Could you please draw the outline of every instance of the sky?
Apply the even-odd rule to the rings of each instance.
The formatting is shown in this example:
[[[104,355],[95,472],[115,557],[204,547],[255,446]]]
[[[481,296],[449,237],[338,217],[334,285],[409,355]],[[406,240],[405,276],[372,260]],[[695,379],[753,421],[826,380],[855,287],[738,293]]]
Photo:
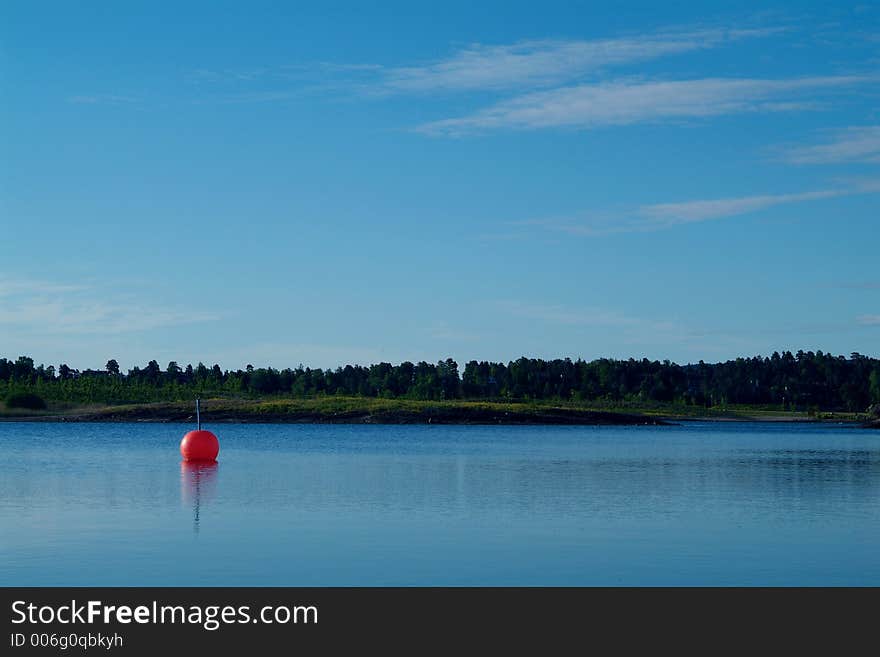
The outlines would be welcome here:
[[[628,357],[710,362],[796,349],[880,356],[880,7],[875,3],[480,2],[287,3],[249,2],[10,2],[0,6],[0,356],[99,369],[112,357],[125,369],[148,361],[286,367],[428,360]]]

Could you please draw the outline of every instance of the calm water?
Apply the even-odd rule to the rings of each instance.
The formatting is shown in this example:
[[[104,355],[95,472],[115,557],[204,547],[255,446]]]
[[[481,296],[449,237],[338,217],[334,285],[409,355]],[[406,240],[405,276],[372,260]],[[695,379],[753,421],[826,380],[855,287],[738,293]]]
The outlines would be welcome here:
[[[842,426],[692,423],[679,427],[525,427],[219,425],[220,463],[211,469],[182,466],[177,443],[189,426],[162,424],[0,424],[0,585],[658,585],[663,584],[802,585],[880,585],[880,433]]]

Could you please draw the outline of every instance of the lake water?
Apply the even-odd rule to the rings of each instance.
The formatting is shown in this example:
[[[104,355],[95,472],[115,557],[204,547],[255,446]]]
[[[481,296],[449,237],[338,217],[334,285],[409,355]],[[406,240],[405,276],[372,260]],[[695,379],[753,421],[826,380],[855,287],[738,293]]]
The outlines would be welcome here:
[[[166,424],[100,424],[0,423],[0,585],[880,585],[880,433],[841,425],[694,423],[673,427],[556,427],[253,425],[210,425],[221,440],[220,462],[212,468],[181,465],[177,444],[189,426]]]

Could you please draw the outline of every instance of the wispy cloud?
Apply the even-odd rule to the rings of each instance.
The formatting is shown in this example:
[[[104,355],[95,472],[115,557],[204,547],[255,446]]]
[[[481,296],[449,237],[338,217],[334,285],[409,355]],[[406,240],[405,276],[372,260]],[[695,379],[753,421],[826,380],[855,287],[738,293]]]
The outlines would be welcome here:
[[[73,334],[115,334],[148,331],[163,327],[217,320],[220,316],[209,313],[162,309],[141,304],[117,303],[84,299],[32,299],[0,304],[0,326],[16,326],[42,333]]]
[[[495,304],[499,309],[513,316],[525,319],[536,320],[551,324],[592,327],[615,328],[628,328],[642,327],[666,332],[681,329],[677,323],[663,320],[656,320],[634,317],[617,311],[594,307],[580,308],[573,308],[562,305],[530,304],[519,301],[500,301]]]
[[[782,205],[810,202],[854,195],[880,192],[880,180],[858,180],[846,186],[795,193],[754,195],[747,196],[691,200],[679,202],[649,204],[618,212],[595,212],[578,216],[549,218],[510,222],[514,226],[533,227],[580,236],[597,236],[618,233],[646,232],[659,230],[679,225],[696,223],[742,215]]]
[[[398,66],[373,63],[303,62],[244,68],[204,68],[189,70],[188,77],[193,84],[227,88],[238,102],[258,102],[282,100],[304,91],[343,91],[363,96],[376,96],[474,92],[525,92],[594,79],[604,71],[668,56],[719,47],[746,39],[767,37],[791,29],[783,26],[725,28],[711,26],[690,26],[602,39],[533,39],[504,44],[473,43],[458,49],[446,57],[431,61]],[[98,97],[82,96],[79,102],[90,102]]]
[[[201,68],[188,71],[189,80],[196,84],[222,84],[277,83],[281,81],[318,82],[322,88],[339,88],[346,85],[351,90],[374,95],[440,93],[450,92],[530,90],[582,80],[603,70],[667,56],[712,48],[749,38],[762,38],[784,31],[787,27],[723,28],[701,26],[590,40],[560,39],[534,39],[505,44],[474,43],[459,49],[447,57],[425,63],[400,66],[388,66],[375,63],[303,62],[245,68]],[[263,93],[289,93],[290,89],[262,89]]]
[[[210,69],[204,68],[188,70],[187,75],[188,80],[195,84],[240,83],[312,80],[340,75],[362,76],[367,75],[379,75],[387,68],[379,64],[361,63],[342,63],[317,61],[250,68],[251,69]]]
[[[873,315],[863,315],[857,318],[858,323],[863,326],[880,326],[880,314],[875,314]]]
[[[634,212],[589,212],[571,216],[540,218],[509,222],[513,226],[521,227],[525,229],[534,228],[571,235],[587,237],[646,230],[643,226],[644,222],[633,216]]]
[[[8,330],[38,334],[69,335],[112,335],[147,331],[164,327],[218,320],[218,315],[204,311],[163,307],[155,303],[150,303],[123,295],[103,293],[87,286],[49,283],[44,281],[6,280],[0,283],[0,326]]]
[[[76,95],[68,97],[67,102],[75,104],[85,104],[89,105],[100,104],[109,104],[113,105],[130,104],[140,102],[136,97],[110,94],[90,94],[88,95]]]
[[[232,81],[251,81],[259,79],[265,76],[271,70],[266,67],[258,67],[254,68],[244,69],[239,68],[216,70],[203,68],[190,70],[188,76],[191,82],[198,83],[207,83],[218,82],[223,80]]]
[[[11,279],[0,280],[0,297],[23,294],[35,295],[52,294],[58,294],[81,291],[85,289],[83,285],[62,284],[41,280]]]
[[[302,74],[309,74],[317,71],[323,73],[356,73],[360,74],[379,73],[387,68],[379,64],[367,63],[348,63],[326,62],[327,61],[305,64],[292,64],[282,65],[279,69],[282,75],[291,76],[296,76]]]
[[[211,97],[210,102],[222,104],[250,104],[254,103],[258,104],[292,100],[302,98],[307,90],[297,90],[295,91],[283,91],[247,92]]]
[[[860,281],[839,281],[828,284],[827,286],[832,288],[856,290],[880,290],[880,280],[864,280]]]
[[[851,127],[836,131],[828,141],[822,143],[791,148],[786,150],[783,154],[783,159],[793,164],[828,164],[858,162],[869,163],[880,163],[880,126]]]
[[[477,341],[485,337],[477,333],[452,326],[447,322],[437,322],[427,330],[427,335],[433,340],[459,341],[466,342]]]
[[[676,203],[663,203],[639,207],[638,214],[646,221],[646,226],[669,226],[678,224],[699,222],[749,213],[780,205],[805,202],[836,197],[851,194],[851,190],[841,189],[837,190],[822,190],[793,194],[760,195],[743,197],[688,201]]]
[[[710,78],[680,81],[638,81],[634,80],[572,86],[527,94],[505,101],[465,117],[440,120],[422,125],[416,130],[433,135],[459,135],[503,129],[521,130],[560,127],[587,129],[607,126],[703,117],[748,112],[774,112],[817,108],[818,94],[867,83],[875,78],[851,75],[781,79],[738,79]]]
[[[309,367],[334,368],[348,364],[367,364],[393,360],[400,362],[382,350],[374,348],[348,345],[322,344],[310,342],[262,342],[254,344],[237,347],[219,352],[207,354],[203,362],[217,362],[232,368],[242,368],[248,364],[258,367],[272,366],[278,368],[295,367],[301,364]]]
[[[640,353],[649,345],[675,345],[690,344],[693,336],[687,326],[677,318],[640,316],[618,309],[579,305],[536,303],[520,300],[500,300],[493,303],[498,313],[507,315],[514,321],[508,322],[513,329],[523,331],[527,334],[546,336],[550,332],[578,336],[583,339],[588,335],[611,335],[622,345],[634,345]],[[542,348],[546,349],[546,341],[541,339]]]
[[[751,37],[763,37],[779,32],[783,28],[760,28],[756,29],[699,29],[663,32],[597,40],[529,40],[503,45],[474,44],[460,50],[448,58],[428,64],[387,69],[379,82],[382,89],[395,92],[431,92],[504,90],[541,87],[569,82],[610,67],[639,62],[666,56],[715,47],[725,43]]]

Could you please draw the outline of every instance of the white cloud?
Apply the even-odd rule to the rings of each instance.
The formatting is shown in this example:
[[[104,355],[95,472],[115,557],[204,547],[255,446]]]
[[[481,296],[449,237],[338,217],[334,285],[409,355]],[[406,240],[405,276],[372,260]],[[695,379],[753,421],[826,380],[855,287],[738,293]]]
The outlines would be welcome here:
[[[334,368],[348,364],[359,364],[364,365],[381,362],[401,362],[391,357],[381,349],[348,345],[336,345],[307,342],[264,342],[250,345],[237,347],[210,354],[204,362],[218,362],[231,369],[244,368],[248,363],[257,367],[294,368],[301,364],[314,368]]]
[[[830,287],[843,289],[862,290],[867,290],[880,289],[880,281],[862,280],[857,281],[840,281],[829,284]]]
[[[561,127],[587,129],[600,127],[749,112],[774,112],[816,108],[816,94],[858,85],[874,79],[866,76],[827,76],[775,80],[712,78],[678,81],[619,81],[571,86],[522,95],[464,117],[440,120],[422,125],[416,130],[433,135],[458,135],[502,129],[531,129]]]
[[[327,62],[319,62],[310,64],[296,64],[284,65],[280,67],[281,71],[294,75],[319,71],[323,73],[337,73],[341,72],[346,73],[350,72],[359,73],[375,73],[383,71],[385,67],[379,64],[363,63],[358,64]]]
[[[540,350],[547,349],[546,336],[548,331],[580,336],[577,340],[584,340],[586,335],[613,336],[614,341],[622,345],[634,345],[637,352],[628,352],[628,357],[641,352],[649,345],[690,345],[692,339],[691,332],[679,319],[635,316],[619,310],[592,306],[576,306],[557,304],[532,303],[516,300],[495,301],[495,308],[519,322],[509,322],[511,329],[542,336]]]
[[[128,96],[109,94],[93,94],[91,95],[76,95],[67,98],[67,101],[74,104],[111,104],[115,105],[137,103],[138,99]]]
[[[458,342],[472,342],[481,340],[484,336],[474,332],[455,327],[447,322],[437,322],[427,330],[427,335],[433,340],[440,340]]]
[[[827,164],[857,162],[870,163],[880,163],[880,126],[864,126],[862,127],[851,127],[836,131],[831,139],[824,143],[792,148],[787,150],[783,157],[786,161],[796,164]]]
[[[642,206],[637,213],[646,219],[649,226],[653,224],[664,226],[687,223],[692,223],[744,214],[780,205],[831,198],[852,193],[848,190],[820,190],[794,194],[760,195],[743,197],[688,201],[676,203],[665,203]]]
[[[122,301],[110,302],[91,299],[43,299],[39,300],[21,300],[0,305],[0,326],[16,326],[42,333],[71,334],[114,334],[134,332],[143,332],[164,327],[218,320],[219,316],[211,313],[159,309],[141,304],[134,304]]]
[[[459,49],[450,56],[429,63],[395,67],[371,63],[340,63],[323,61],[285,64],[280,66],[239,69],[193,69],[188,74],[193,83],[241,84],[279,80],[320,80],[322,88],[337,88],[341,82],[362,92],[373,94],[397,94],[516,90],[533,89],[580,80],[607,68],[645,61],[665,56],[712,48],[744,39],[765,37],[787,30],[783,27],[728,29],[709,27],[694,27],[594,40],[556,39],[535,39],[495,45],[475,43]],[[292,90],[263,90],[260,100],[280,100]],[[73,102],[98,102],[99,96],[78,96]]]
[[[627,212],[590,212],[568,217],[555,217],[511,222],[514,226],[542,228],[552,232],[558,232],[574,236],[591,237],[619,233],[642,232],[650,230],[656,230],[658,226],[650,226],[646,220],[637,216],[635,211],[631,210]]]
[[[595,40],[529,40],[506,45],[473,44],[457,52],[451,57],[428,65],[394,68],[386,71],[381,85],[385,90],[399,92],[432,92],[482,90],[498,90],[544,86],[573,80],[607,67],[643,61],[660,57],[713,47],[743,38],[765,36],[781,31],[780,28],[730,30],[705,29],[637,35],[626,37]]]
[[[513,316],[527,319],[538,320],[549,324],[595,327],[612,328],[650,328],[657,331],[666,332],[677,330],[678,326],[675,322],[652,320],[630,316],[617,311],[593,307],[581,308],[573,308],[561,305],[530,304],[517,301],[502,301],[495,304],[502,310]]]
[[[796,193],[755,195],[714,199],[702,199],[670,203],[662,203],[643,205],[633,209],[614,213],[596,212],[581,216],[549,218],[512,222],[512,225],[543,228],[547,230],[580,236],[597,236],[610,234],[654,231],[679,225],[695,223],[742,215],[782,205],[808,202],[862,194],[880,193],[880,180],[864,179],[853,181],[848,185],[834,188]]]
[[[104,293],[86,286],[50,283],[52,282],[8,279],[0,282],[0,327],[7,331],[15,330],[21,335],[112,335],[147,331],[164,327],[217,320],[220,316],[202,311],[163,307],[121,295]]]
[[[9,296],[19,294],[54,294],[80,291],[86,288],[80,285],[60,284],[46,281],[36,280],[10,279],[0,280],[0,297]]]
[[[880,315],[863,315],[857,318],[857,320],[860,325],[867,326],[880,326]]]

